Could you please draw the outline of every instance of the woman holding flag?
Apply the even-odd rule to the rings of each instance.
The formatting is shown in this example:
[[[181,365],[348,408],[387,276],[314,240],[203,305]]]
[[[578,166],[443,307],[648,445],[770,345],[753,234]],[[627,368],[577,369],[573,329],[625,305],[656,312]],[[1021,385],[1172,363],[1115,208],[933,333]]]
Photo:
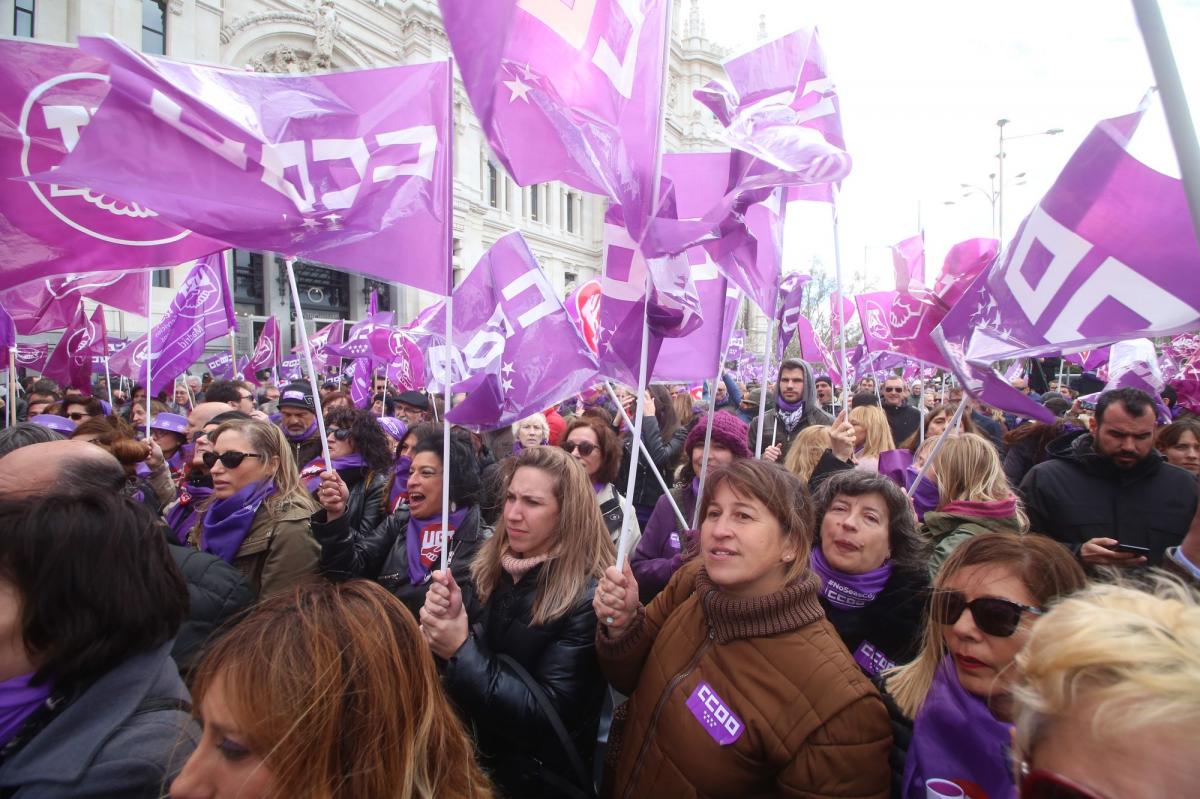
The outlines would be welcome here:
[[[354,534],[364,534],[374,529],[385,517],[384,498],[392,461],[392,457],[386,436],[375,415],[369,411],[350,407],[338,407],[326,414],[325,421],[328,443],[333,469],[348,489],[346,523]],[[314,497],[321,480],[321,473],[328,470],[322,457],[318,457],[303,467],[300,473],[301,481]]]

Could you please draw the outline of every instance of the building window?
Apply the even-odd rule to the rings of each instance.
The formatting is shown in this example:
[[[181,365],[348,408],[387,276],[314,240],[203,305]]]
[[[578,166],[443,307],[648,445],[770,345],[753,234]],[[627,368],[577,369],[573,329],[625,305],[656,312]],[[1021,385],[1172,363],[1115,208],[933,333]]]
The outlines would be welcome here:
[[[530,218],[535,221],[540,220],[540,186],[536,184],[530,187]]]
[[[13,33],[15,36],[32,38],[34,34],[34,24],[35,0],[15,0]]]
[[[390,284],[384,281],[376,280],[368,278],[363,278],[363,296],[365,304],[369,302],[372,291],[377,292],[378,304],[378,311],[383,312],[392,310],[392,294]]]
[[[144,53],[165,55],[166,0],[142,0],[142,43],[141,48]]]
[[[171,288],[171,270],[167,269],[161,269],[152,271],[152,286],[160,288]]]
[[[489,205],[494,208],[498,208],[499,198],[499,177],[497,168],[495,164],[489,161],[487,165],[488,181],[488,197]]]
[[[566,196],[566,228],[568,232],[572,233],[576,232],[575,227],[575,209],[576,195],[572,192],[568,192]]]
[[[243,250],[233,250],[233,287],[234,301],[240,306],[247,306],[246,312],[255,315],[263,315],[264,305],[263,257],[260,253]]]

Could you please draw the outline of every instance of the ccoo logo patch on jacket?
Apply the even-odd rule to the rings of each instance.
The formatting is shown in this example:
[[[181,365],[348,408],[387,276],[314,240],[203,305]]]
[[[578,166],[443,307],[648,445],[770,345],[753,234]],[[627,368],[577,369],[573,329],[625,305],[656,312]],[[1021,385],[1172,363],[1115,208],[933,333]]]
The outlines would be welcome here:
[[[707,682],[701,681],[686,702],[686,706],[709,735],[722,747],[735,743],[744,731],[744,724],[728,707]]]
[[[432,570],[440,562],[442,546],[442,523],[438,520],[420,528],[421,540],[420,558],[422,567],[426,570]],[[448,529],[446,545],[448,550],[456,528],[452,525]]]

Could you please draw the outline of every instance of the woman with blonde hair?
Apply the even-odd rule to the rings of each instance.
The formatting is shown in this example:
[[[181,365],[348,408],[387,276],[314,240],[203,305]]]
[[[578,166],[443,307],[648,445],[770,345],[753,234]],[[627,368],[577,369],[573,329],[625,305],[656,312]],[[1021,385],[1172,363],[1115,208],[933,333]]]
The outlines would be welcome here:
[[[479,549],[471,565],[471,590],[464,596],[450,571],[436,570],[419,618],[433,655],[444,661],[443,680],[447,693],[475,729],[482,760],[504,795],[516,797],[558,797],[590,794],[592,755],[605,687],[595,653],[596,617],[591,604],[598,579],[614,559],[614,550],[584,467],[559,447],[538,447],[520,452],[503,464],[504,506],[494,535]]]
[[[1029,521],[1021,506],[1021,502],[1011,488],[995,448],[988,440],[977,434],[948,436],[933,463],[939,498],[936,510],[924,513],[922,530],[934,546],[929,566],[932,577],[953,549],[972,536],[985,532],[1025,533],[1029,528]]]
[[[1091,799],[1117,796],[1134,799],[1190,795],[1200,778],[1200,747],[1194,733],[1200,723],[1200,598],[1177,580],[1160,577],[1146,591],[1123,585],[1095,584],[1058,604],[1040,620],[1016,660],[1015,704],[1016,748],[1022,780],[1022,796]]]
[[[285,590],[317,573],[319,547],[310,530],[309,518],[317,507],[300,479],[290,446],[282,431],[273,424],[249,420],[231,420],[222,424],[208,435],[213,448],[201,456],[213,479],[213,495],[196,511],[197,521],[188,534],[187,545],[213,554],[238,568],[256,593],[266,596]]]
[[[850,410],[849,419],[854,428],[855,438],[855,448],[854,459],[856,468],[877,472],[880,453],[896,449],[886,415],[878,405],[861,405]]]
[[[827,425],[812,425],[800,431],[785,456],[784,465],[786,469],[796,475],[807,485],[826,450],[830,450],[832,446],[831,427]]]
[[[191,690],[197,714],[204,727],[200,744],[172,785],[172,799],[274,799],[357,799],[361,797],[396,797],[400,799],[490,799],[492,792],[475,759],[470,740],[439,685],[436,668],[411,613],[379,584],[357,580],[338,584],[313,584],[265,601],[213,645],[197,671]]]
[[[695,410],[696,402],[689,391],[682,390],[672,398],[672,402],[679,425],[689,431],[696,418],[696,414]]]
[[[1011,740],[1013,663],[1038,619],[1053,602],[1084,587],[1086,579],[1082,569],[1067,549],[1045,536],[985,532],[966,541],[952,552],[935,578],[921,649],[915,660],[885,674],[884,688],[892,700],[896,724],[903,725],[912,719],[912,731],[899,790],[892,795],[925,798],[928,781],[937,780],[952,782],[972,796],[1015,797],[1009,754]]]
[[[550,430],[549,424],[544,414],[540,413],[534,413],[512,425],[512,429],[514,440],[512,449],[514,454],[529,448],[549,444]]]

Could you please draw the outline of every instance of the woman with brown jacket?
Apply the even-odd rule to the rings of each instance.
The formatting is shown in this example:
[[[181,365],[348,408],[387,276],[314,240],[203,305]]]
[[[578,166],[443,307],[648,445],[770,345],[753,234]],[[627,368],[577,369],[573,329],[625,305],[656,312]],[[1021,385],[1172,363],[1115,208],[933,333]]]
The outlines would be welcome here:
[[[616,797],[887,797],[889,785],[888,753],[891,741],[887,712],[873,687],[859,670],[820,607],[817,580],[808,564],[814,524],[810,502],[798,478],[775,465],[747,458],[715,471],[701,501],[700,554],[676,573],[664,591],[647,608],[639,604],[637,585],[626,563],[624,574],[610,567],[596,592],[597,650],[603,670],[615,689],[632,696],[624,708],[624,727],[611,733],[610,748],[616,751],[615,773],[606,773],[606,793]]]

